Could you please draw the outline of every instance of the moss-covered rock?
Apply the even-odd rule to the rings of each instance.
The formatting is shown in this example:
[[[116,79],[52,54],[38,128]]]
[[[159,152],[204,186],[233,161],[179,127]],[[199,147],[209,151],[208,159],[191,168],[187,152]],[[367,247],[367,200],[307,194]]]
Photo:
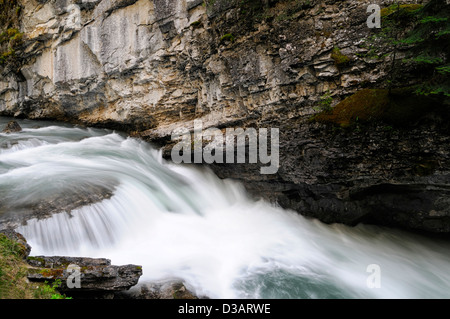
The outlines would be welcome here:
[[[404,12],[410,13],[418,10],[422,8],[424,6],[421,4],[403,4],[397,5],[399,4],[395,4],[388,6],[389,7],[382,8],[380,13],[381,17],[385,17],[395,12],[401,11]]]
[[[351,60],[349,57],[341,53],[340,49],[337,47],[335,47],[332,52],[331,55],[331,57],[334,61],[335,65],[339,68],[343,67],[347,65],[348,65]]]
[[[381,121],[395,125],[407,126],[416,123],[416,121],[428,114],[435,111],[439,112],[442,111],[442,106],[439,101],[425,96],[418,96],[414,94],[414,88],[410,87],[409,88],[385,89],[364,89],[359,91],[343,100],[330,110],[321,112],[314,117],[315,121],[322,123],[337,125],[344,127],[348,127],[358,122],[372,122]]]

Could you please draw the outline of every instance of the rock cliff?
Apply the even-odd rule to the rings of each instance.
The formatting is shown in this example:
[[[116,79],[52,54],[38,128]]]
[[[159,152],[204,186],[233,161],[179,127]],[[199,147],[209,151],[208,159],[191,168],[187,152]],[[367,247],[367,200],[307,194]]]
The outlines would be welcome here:
[[[450,233],[450,196],[448,113],[434,110],[411,117],[405,111],[392,120],[357,122],[361,115],[352,118],[353,124],[335,125],[331,122],[314,120],[314,115],[326,111],[363,88],[390,88],[393,78],[408,87],[422,81],[420,70],[395,66],[396,61],[408,60],[408,50],[400,51],[395,41],[385,42],[394,35],[387,27],[377,31],[367,27],[367,5],[377,2],[383,9],[382,20],[392,15],[392,1],[352,0],[337,1],[299,0],[274,1],[182,0],[22,0],[19,24],[24,36],[15,53],[21,64],[3,67],[3,76],[0,81],[0,114],[37,119],[53,119],[120,129],[163,146],[170,145],[170,135],[176,127],[192,128],[194,118],[203,120],[203,127],[276,127],[280,129],[280,168],[275,175],[261,175],[257,164],[215,164],[211,166],[219,176],[240,179],[255,196],[262,196],[308,216],[316,217],[326,222],[343,222],[349,224],[370,222],[441,233]],[[423,6],[420,1],[401,1],[401,8],[406,15]],[[448,56],[444,53],[439,56],[443,65],[447,63]],[[408,119],[406,124],[397,118]]]

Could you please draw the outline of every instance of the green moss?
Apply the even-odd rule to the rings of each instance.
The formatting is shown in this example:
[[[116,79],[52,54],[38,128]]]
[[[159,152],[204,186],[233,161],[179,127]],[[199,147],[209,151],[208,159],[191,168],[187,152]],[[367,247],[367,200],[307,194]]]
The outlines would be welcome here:
[[[326,91],[320,98],[320,100],[317,107],[314,108],[314,109],[322,111],[329,111],[331,107],[331,102],[332,104],[333,99],[331,95],[330,91]]]
[[[363,89],[348,97],[342,101],[330,110],[321,112],[314,117],[313,120],[325,124],[331,124],[346,128],[358,123],[376,122],[380,121],[399,126],[410,125],[428,113],[434,111],[440,111],[441,106],[436,100],[414,94],[414,87],[393,89],[391,92],[387,89]]]
[[[349,57],[341,53],[340,49],[338,47],[334,47],[333,51],[332,52],[331,57],[334,61],[334,62],[337,67],[342,67],[348,65],[351,60]]]
[[[17,0],[0,0],[0,65],[4,65],[8,64],[13,65],[17,61],[16,50],[23,42],[23,34],[18,30],[20,15],[22,11],[20,6]]]
[[[393,13],[398,11],[402,11],[407,13],[411,13],[420,9],[424,6],[420,4],[400,4],[400,6],[396,5],[398,4],[394,4],[390,6],[385,8],[382,8],[380,12],[381,17],[385,17]]]
[[[59,277],[62,277],[63,273],[63,269],[59,269],[43,268],[45,269],[41,269],[40,272],[43,276],[47,278],[52,279]]]
[[[233,34],[229,33],[225,34],[221,37],[220,42],[231,41],[229,42],[234,42],[235,38]]]

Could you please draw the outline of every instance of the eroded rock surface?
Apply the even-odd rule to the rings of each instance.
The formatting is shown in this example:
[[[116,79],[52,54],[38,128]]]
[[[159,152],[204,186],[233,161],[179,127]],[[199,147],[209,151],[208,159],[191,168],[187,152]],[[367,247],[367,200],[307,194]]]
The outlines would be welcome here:
[[[111,265],[111,261],[107,259],[101,258],[54,256],[49,257],[43,256],[33,256],[27,258],[28,263],[34,268],[30,268],[27,276],[30,281],[50,281],[61,280],[61,285],[57,290],[68,294],[80,297],[99,294],[104,294],[126,290],[137,284],[142,273],[142,267],[137,265],[127,265],[117,266]],[[76,280],[79,280],[79,286],[77,286]]]

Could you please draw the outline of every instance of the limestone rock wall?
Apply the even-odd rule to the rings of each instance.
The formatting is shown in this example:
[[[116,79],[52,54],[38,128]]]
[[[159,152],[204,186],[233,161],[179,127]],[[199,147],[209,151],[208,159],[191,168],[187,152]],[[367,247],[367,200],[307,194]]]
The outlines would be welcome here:
[[[254,116],[270,117],[287,105],[292,105],[288,117],[314,113],[312,107],[328,89],[337,97],[353,92],[362,83],[375,82],[384,75],[382,64],[358,58],[356,54],[366,50],[358,46],[368,35],[366,7],[371,1],[311,1],[296,12],[289,12],[289,3],[272,3],[270,11],[262,9],[261,13],[271,12],[271,23],[261,19],[253,21],[235,1],[216,1],[211,5],[198,0],[80,1],[23,1],[22,26],[26,41],[22,52],[25,62],[20,71],[3,77],[0,83],[0,113],[35,118],[54,118],[99,125],[104,124],[134,131],[152,130],[146,133],[152,136],[163,136],[172,131],[174,126],[188,125],[195,116],[214,126]],[[345,69],[338,69],[330,55],[335,46],[354,61]],[[233,41],[222,40],[225,34],[232,34]]]

